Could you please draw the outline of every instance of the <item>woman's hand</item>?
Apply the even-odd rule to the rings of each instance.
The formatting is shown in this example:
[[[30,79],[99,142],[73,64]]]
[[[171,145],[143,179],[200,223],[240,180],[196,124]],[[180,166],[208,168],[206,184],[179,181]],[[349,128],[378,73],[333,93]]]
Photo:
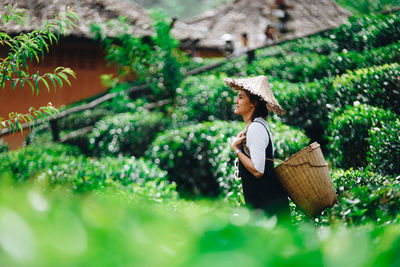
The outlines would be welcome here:
[[[263,173],[261,173],[256,170],[252,161],[248,156],[243,153],[238,153],[237,155],[239,159],[247,170],[248,170],[257,178],[261,178],[263,175]],[[237,151],[240,147],[241,144],[246,137],[246,134],[242,130],[236,137],[231,146],[231,147],[233,151]]]
[[[235,151],[239,149],[241,144],[246,137],[246,134],[245,136],[244,131],[241,131],[236,137],[231,146],[232,150]]]

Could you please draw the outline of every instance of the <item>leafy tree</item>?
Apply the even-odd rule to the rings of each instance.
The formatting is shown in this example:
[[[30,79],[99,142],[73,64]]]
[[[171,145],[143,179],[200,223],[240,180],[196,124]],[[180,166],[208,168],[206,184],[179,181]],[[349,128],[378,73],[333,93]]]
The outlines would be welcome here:
[[[181,70],[181,64],[178,59],[179,55],[178,46],[178,41],[173,38],[170,33],[170,23],[161,11],[152,11],[152,17],[154,21],[153,27],[155,31],[155,36],[136,37],[128,33],[128,29],[129,25],[125,17],[121,17],[109,21],[105,24],[92,24],[92,30],[95,34],[95,39],[100,40],[105,47],[106,55],[106,60],[110,63],[115,64],[118,68],[118,77],[112,77],[112,75],[103,76],[103,80],[109,80],[108,85],[115,85],[115,82],[122,82],[127,79],[134,78],[140,83],[148,84],[153,94],[149,97],[151,101],[175,97],[175,90],[179,85],[183,77]],[[111,27],[116,33],[114,38],[107,37],[104,33],[104,27]]]
[[[21,25],[26,24],[27,15],[26,10],[14,8],[7,6],[0,18],[0,46],[4,46],[8,47],[8,53],[4,58],[0,58],[0,87],[4,88],[7,83],[11,83],[13,91],[19,85],[22,89],[27,83],[34,93],[38,94],[40,85],[44,85],[49,92],[51,84],[54,88],[63,86],[63,82],[70,84],[68,76],[75,77],[75,74],[70,68],[58,67],[54,69],[53,73],[46,73],[42,74],[38,71],[33,74],[29,74],[28,61],[35,61],[39,64],[39,60],[44,57],[44,53],[49,51],[49,46],[59,41],[61,34],[65,34],[66,30],[74,27],[78,17],[73,11],[69,10],[64,14],[61,12],[52,20],[47,22],[40,28],[29,33],[21,33],[13,37],[4,32],[4,25],[13,21]],[[12,133],[18,130],[23,131],[22,123],[26,123],[31,127],[35,122],[37,125],[39,119],[43,121],[48,121],[47,115],[53,116],[59,111],[49,103],[49,105],[38,109],[31,107],[28,113],[24,114],[16,112],[11,112],[8,119],[4,120],[0,120],[0,130],[9,129]]]

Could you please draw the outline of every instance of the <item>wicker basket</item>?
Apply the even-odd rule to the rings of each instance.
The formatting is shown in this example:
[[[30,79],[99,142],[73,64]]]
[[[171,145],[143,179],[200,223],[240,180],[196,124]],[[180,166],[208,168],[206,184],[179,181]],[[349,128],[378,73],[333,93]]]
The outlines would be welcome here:
[[[328,166],[324,158],[319,144],[315,142],[295,154],[275,168],[276,173],[283,187],[287,192],[290,198],[310,217],[315,216],[327,208],[333,206],[333,204],[337,202],[337,196],[329,173]]]

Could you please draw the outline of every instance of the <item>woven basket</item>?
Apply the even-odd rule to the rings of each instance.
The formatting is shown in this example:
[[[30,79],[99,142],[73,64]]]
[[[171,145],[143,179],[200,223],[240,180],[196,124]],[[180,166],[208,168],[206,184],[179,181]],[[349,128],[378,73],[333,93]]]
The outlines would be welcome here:
[[[290,198],[310,217],[315,216],[327,208],[333,206],[333,204],[337,202],[337,196],[329,173],[328,166],[324,158],[319,144],[315,142],[295,154],[275,168],[276,173],[283,187],[287,192]]]

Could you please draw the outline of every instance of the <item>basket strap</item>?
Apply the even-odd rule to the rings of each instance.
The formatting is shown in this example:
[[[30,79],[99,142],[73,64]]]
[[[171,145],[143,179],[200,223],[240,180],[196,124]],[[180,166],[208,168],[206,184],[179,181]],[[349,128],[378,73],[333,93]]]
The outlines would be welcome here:
[[[283,160],[276,159],[272,159],[266,158],[266,160],[278,162],[278,163],[283,164],[290,166],[297,166],[305,164],[307,164],[313,167],[324,167],[329,165],[325,162],[324,164],[313,164],[309,162],[293,163],[288,163],[281,161]]]

